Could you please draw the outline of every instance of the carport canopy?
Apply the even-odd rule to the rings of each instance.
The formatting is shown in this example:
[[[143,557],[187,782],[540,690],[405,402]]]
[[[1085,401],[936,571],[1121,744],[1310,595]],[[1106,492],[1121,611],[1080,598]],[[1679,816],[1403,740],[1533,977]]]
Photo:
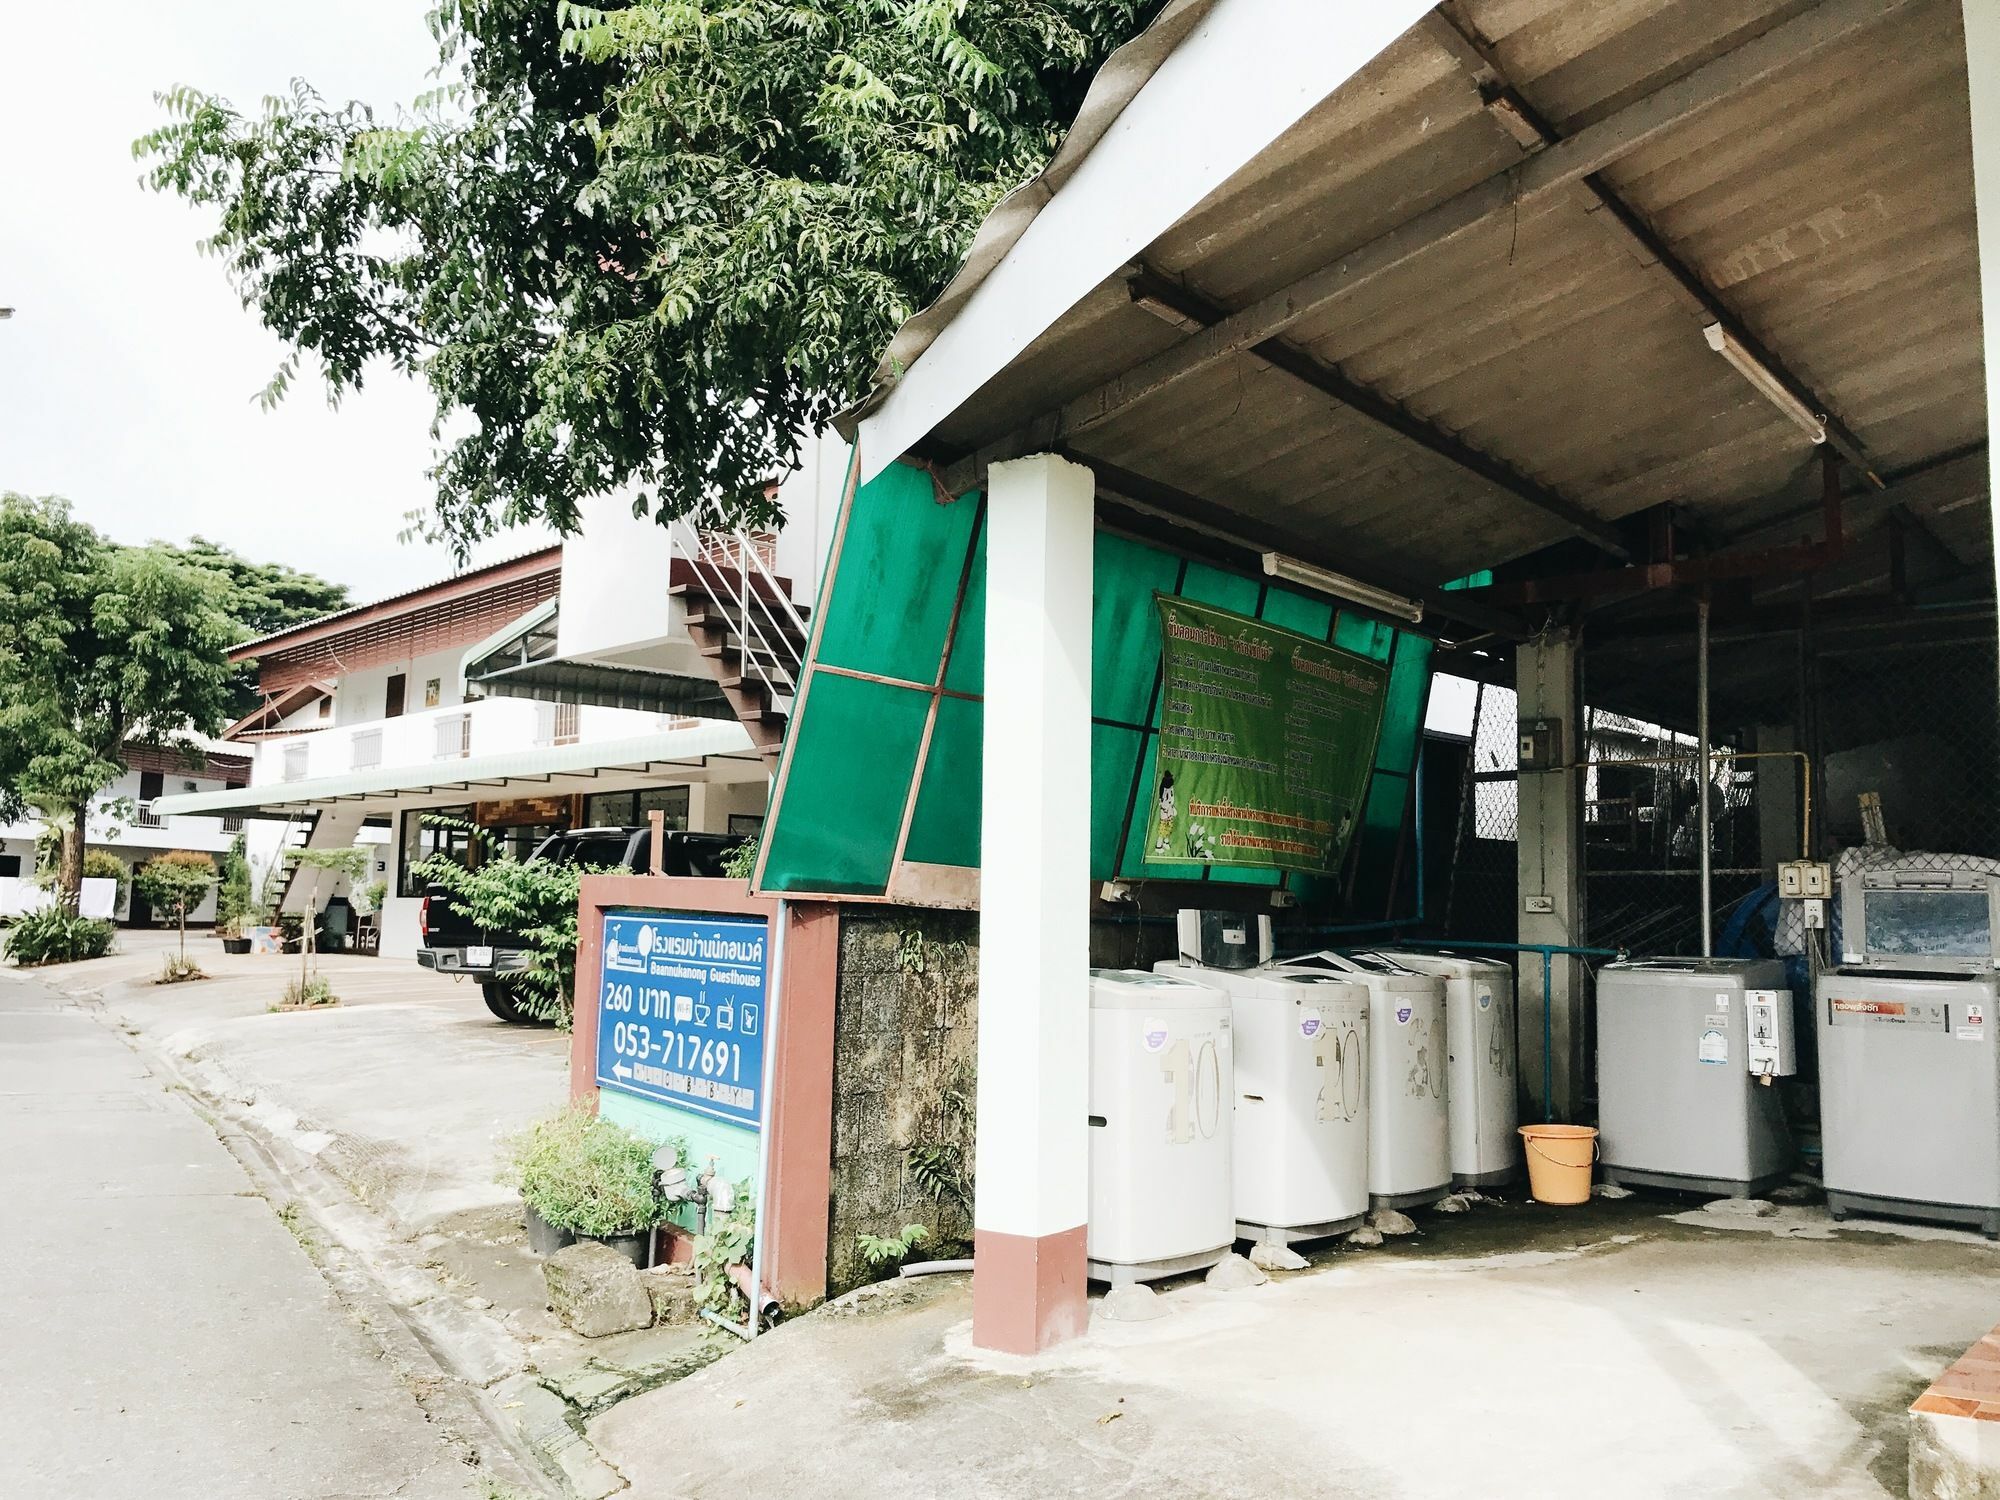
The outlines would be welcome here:
[[[340,805],[372,817],[406,808],[443,805],[474,798],[490,800],[624,790],[681,781],[739,782],[764,779],[764,763],[741,725],[733,721],[716,722],[620,740],[543,747],[286,782],[263,783],[226,791],[185,794],[154,799],[150,810],[161,815],[236,815],[284,820]]]
[[[1594,610],[1729,578],[1782,594],[1890,513],[1923,536],[1945,602],[1991,617],[1993,547],[1986,388],[2000,340],[1982,340],[1980,229],[2000,241],[2000,0],[1379,0],[1171,0],[1149,31],[1110,59],[1049,169],[997,206],[951,287],[892,341],[868,397],[847,415],[863,483],[897,462],[928,469],[939,501],[981,492],[986,506],[988,639],[983,775],[975,1343],[1027,1353],[1082,1331],[1089,1144],[1088,809],[1074,767],[1088,761],[1093,526],[1276,555],[1265,566],[1313,570],[1335,596],[1414,614],[1448,646],[1522,641],[1522,713],[1575,719],[1575,624]],[[1554,775],[1521,804],[1520,848],[1574,846],[1579,813]],[[1563,1012],[1551,1045],[1580,1053],[1576,987],[1559,969],[1523,1014]],[[1558,894],[1546,927],[1534,940],[1562,943],[1578,902]]]

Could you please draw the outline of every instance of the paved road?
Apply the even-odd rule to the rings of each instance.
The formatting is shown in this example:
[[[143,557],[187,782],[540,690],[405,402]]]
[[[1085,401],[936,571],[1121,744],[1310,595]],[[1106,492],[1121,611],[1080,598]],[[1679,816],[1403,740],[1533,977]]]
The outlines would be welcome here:
[[[459,1500],[485,1493],[337,1301],[294,1238],[215,1134],[97,1013],[11,971],[0,976],[0,1328],[0,1495],[49,1500]]]

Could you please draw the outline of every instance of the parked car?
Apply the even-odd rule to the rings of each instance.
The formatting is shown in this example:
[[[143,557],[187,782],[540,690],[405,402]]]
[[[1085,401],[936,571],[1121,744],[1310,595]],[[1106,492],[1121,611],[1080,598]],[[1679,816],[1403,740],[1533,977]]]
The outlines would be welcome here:
[[[417,954],[419,964],[442,974],[473,979],[479,984],[487,1007],[498,1019],[530,1025],[536,1019],[521,1009],[508,978],[529,968],[531,954],[516,935],[477,926],[455,901],[447,887],[432,882],[420,903],[421,945]],[[649,826],[588,828],[552,835],[535,848],[529,859],[646,874],[651,869],[651,831]],[[667,831],[661,850],[661,872],[667,875],[720,877],[725,857],[746,841],[746,835]]]

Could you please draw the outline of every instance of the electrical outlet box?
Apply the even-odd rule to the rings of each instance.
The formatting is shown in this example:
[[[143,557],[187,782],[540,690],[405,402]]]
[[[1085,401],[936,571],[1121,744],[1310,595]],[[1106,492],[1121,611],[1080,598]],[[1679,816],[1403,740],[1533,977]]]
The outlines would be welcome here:
[[[1831,897],[1831,869],[1827,863],[1801,860],[1779,864],[1777,873],[1780,897],[1787,899],[1810,899],[1823,900]]]
[[[1528,895],[1523,898],[1523,911],[1527,914],[1536,914],[1553,915],[1555,910],[1554,898],[1547,895]]]
[[[1797,1062],[1792,996],[1790,990],[1747,990],[1744,997],[1748,1013],[1747,1067],[1752,1077],[1774,1077],[1791,1076],[1796,1072]]]
[[[1822,898],[1808,898],[1802,901],[1804,924],[1808,930],[1825,930],[1827,926],[1827,902]]]
[[[1562,765],[1562,728],[1560,720],[1551,718],[1535,718],[1519,720],[1518,768],[1522,772],[1540,772],[1556,770]]]

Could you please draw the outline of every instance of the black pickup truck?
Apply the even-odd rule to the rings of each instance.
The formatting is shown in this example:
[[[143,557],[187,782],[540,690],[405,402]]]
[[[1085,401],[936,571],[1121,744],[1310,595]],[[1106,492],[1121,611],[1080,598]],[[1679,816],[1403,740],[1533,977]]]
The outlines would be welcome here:
[[[429,884],[420,908],[422,943],[417,955],[419,965],[453,977],[468,977],[479,983],[488,1008],[499,1020],[530,1025],[536,1020],[518,1006],[508,979],[529,967],[530,954],[512,934],[477,927],[440,884]],[[589,828],[551,835],[532,851],[529,859],[646,874],[651,868],[651,831],[649,826]],[[708,834],[669,830],[664,837],[661,854],[662,874],[715,877],[724,875],[724,858],[747,840],[744,835]]]

